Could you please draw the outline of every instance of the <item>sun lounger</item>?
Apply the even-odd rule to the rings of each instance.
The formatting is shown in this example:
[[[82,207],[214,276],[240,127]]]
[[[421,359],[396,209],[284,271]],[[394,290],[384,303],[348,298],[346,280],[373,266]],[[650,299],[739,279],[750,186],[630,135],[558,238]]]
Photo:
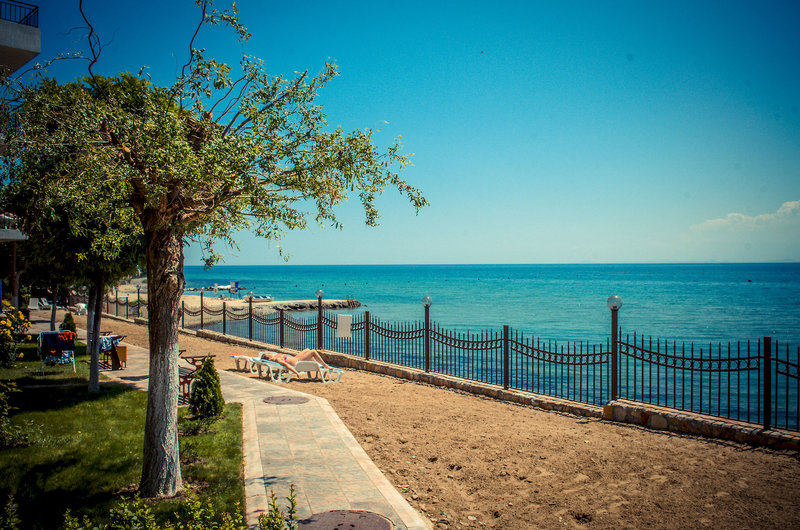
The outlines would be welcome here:
[[[289,383],[295,374],[281,364],[277,362],[266,359],[264,354],[260,357],[254,357],[232,354],[229,356],[235,360],[237,370],[244,370],[253,373],[258,372],[259,377],[267,377],[276,382],[282,382]],[[326,369],[320,364],[314,361],[298,361],[294,368],[299,372],[308,374],[309,379],[314,373],[314,377],[319,378],[323,383],[339,382],[344,371],[338,368]]]
[[[272,370],[278,372],[282,370],[288,370],[277,362],[269,361],[263,357],[257,357],[242,355],[230,354],[229,356],[235,361],[236,369],[242,371],[248,371],[252,373],[258,372],[261,377],[266,370],[270,379],[275,379]]]
[[[28,308],[34,310],[47,310],[51,309],[50,304],[45,300],[37,298],[30,298]]]
[[[252,362],[254,358],[251,356],[232,354],[228,355],[235,361],[237,371],[238,370],[251,371]],[[240,363],[244,365],[243,369],[240,365]]]
[[[320,364],[314,361],[298,361],[295,367],[298,372],[306,373],[310,379],[312,373],[324,383],[339,382],[344,371],[338,368],[326,369]]]
[[[250,357],[250,372],[254,373],[258,372],[259,377],[266,375],[267,377],[276,382],[289,382],[293,374],[284,366],[276,362],[268,360],[263,355],[260,357]]]

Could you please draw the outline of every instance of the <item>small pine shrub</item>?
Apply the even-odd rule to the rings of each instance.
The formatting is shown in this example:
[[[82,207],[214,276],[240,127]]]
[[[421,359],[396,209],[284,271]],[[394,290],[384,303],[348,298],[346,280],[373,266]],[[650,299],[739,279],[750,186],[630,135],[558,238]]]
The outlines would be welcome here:
[[[62,324],[60,324],[59,329],[62,331],[67,331],[76,332],[77,328],[72,315],[70,312],[67,312],[64,317]]]
[[[213,358],[207,358],[195,376],[190,395],[189,401],[189,405],[191,413],[198,418],[207,419],[218,417],[222,413],[224,406],[224,401],[221,390],[219,377],[214,364]]]

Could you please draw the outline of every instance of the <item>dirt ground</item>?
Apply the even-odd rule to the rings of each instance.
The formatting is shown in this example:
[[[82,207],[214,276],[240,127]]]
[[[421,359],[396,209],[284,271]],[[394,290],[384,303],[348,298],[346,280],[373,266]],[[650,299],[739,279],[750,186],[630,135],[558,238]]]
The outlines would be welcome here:
[[[777,451],[556,413],[366,372],[348,369],[339,384],[325,384],[301,380],[288,383],[291,388],[326,398],[379,468],[415,508],[428,517],[436,528],[559,528],[563,527],[630,528],[685,528],[698,526],[724,528],[800,528],[800,454],[790,451]],[[179,346],[194,354],[215,353],[219,370],[235,370],[227,354],[254,350],[181,335]],[[106,319],[102,327],[127,336],[127,342],[147,347],[146,327]],[[83,328],[85,316],[76,320]]]

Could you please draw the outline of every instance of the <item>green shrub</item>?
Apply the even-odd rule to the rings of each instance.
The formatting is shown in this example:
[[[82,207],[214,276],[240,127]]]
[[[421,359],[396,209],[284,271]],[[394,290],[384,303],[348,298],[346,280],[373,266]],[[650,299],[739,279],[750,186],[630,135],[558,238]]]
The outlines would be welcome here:
[[[17,311],[8,301],[2,301],[3,307],[4,317],[0,322],[0,366],[5,367],[11,367],[17,359],[17,350],[18,344],[30,339],[26,334],[30,327],[30,323],[21,312]]]
[[[244,530],[248,528],[237,505],[233,513],[224,512],[219,514],[208,504],[204,504],[195,493],[189,492],[186,499],[181,502],[175,515],[175,521],[158,522],[149,505],[139,498],[138,494],[132,498],[122,499],[111,508],[109,516],[110,523],[101,525],[85,516],[80,520],[67,511],[63,527],[67,530],[109,529],[164,530]],[[277,508],[275,497],[273,493],[270,502],[270,513],[259,517],[259,530],[293,530],[297,528],[295,516],[295,492],[292,484],[287,515]]]
[[[269,511],[265,514],[259,515],[258,530],[296,530],[298,527],[296,521],[296,495],[293,483],[290,489],[290,494],[287,500],[289,503],[287,513],[283,512],[279,509],[274,491],[270,490]]]
[[[208,419],[217,417],[222,413],[224,405],[219,377],[214,364],[213,358],[209,357],[198,371],[194,379],[189,400],[189,405],[191,413],[198,418]]]
[[[13,495],[9,493],[9,495],[2,514],[0,514],[0,527],[4,530],[17,530],[21,528],[22,522],[18,514],[18,506],[14,499]]]
[[[64,317],[62,324],[60,324],[59,329],[62,331],[67,331],[76,332],[77,328],[72,315],[70,312],[67,312]]]
[[[28,436],[23,427],[11,423],[9,414],[15,407],[10,406],[9,401],[9,394],[20,391],[16,386],[16,382],[10,382],[0,381],[0,448],[4,448],[27,445],[28,441]]]

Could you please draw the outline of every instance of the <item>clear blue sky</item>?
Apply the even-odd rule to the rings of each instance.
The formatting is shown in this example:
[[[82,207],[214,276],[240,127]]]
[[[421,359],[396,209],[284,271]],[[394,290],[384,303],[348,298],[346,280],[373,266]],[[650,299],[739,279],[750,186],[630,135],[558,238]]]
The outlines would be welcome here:
[[[320,70],[326,59],[334,59],[343,73],[320,94],[332,127],[381,129],[376,140],[383,146],[399,135],[414,164],[402,176],[423,190],[432,205],[418,215],[391,190],[380,202],[381,227],[366,229],[357,202],[340,209],[344,230],[317,228],[287,236],[280,244],[296,264],[672,262],[800,260],[800,5],[797,1],[633,2],[558,1],[546,2],[282,2],[247,0],[237,2],[241,20],[254,36],[242,45],[229,32],[204,31],[197,42],[213,56],[235,65],[243,52],[263,58],[273,74]],[[86,0],[85,8],[105,46],[95,72],[109,75],[147,65],[155,83],[170,84],[188,55],[188,43],[199,13],[191,0],[120,2]],[[41,1],[42,61],[61,52],[85,49],[78,10],[76,1]],[[227,253],[226,264],[281,264],[275,245],[241,233],[241,251]],[[68,61],[50,69],[57,78],[68,81],[86,73],[86,62]],[[199,264],[199,250],[187,248],[186,265]]]

